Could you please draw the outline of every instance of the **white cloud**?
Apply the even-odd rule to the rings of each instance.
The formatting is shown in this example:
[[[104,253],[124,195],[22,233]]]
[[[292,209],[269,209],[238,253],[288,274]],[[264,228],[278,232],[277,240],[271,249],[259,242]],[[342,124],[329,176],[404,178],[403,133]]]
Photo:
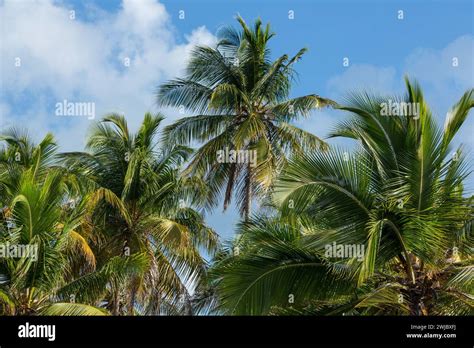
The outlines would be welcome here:
[[[406,75],[420,83],[426,99],[441,127],[444,123],[445,115],[451,106],[458,101],[465,91],[474,87],[474,37],[470,35],[464,35],[454,40],[441,49],[435,49],[419,47],[411,52],[401,64],[402,68],[399,72],[392,66],[381,67],[368,64],[353,64],[342,73],[334,76],[328,80],[327,87],[330,92],[329,96],[335,98],[339,101],[352,90],[366,90],[382,94],[400,94],[405,92],[402,76]],[[456,138],[455,144],[464,143],[470,151],[474,150],[474,120],[471,116],[465,123]],[[318,123],[319,132],[323,132],[329,128],[332,123],[330,119],[327,125],[323,122]],[[458,66],[453,66],[453,62],[457,62]]]
[[[192,47],[197,44],[211,45],[215,43],[215,37],[204,27],[197,28],[185,37],[184,43],[179,43],[169,16],[163,4],[153,0],[123,0],[122,7],[118,12],[108,13],[97,10],[94,21],[84,21],[76,15],[74,20],[70,19],[69,9],[50,0],[42,1],[4,1],[0,7],[2,25],[0,53],[2,57],[2,82],[6,97],[1,100],[2,105],[3,123],[31,126],[42,136],[46,130],[53,130],[64,149],[77,149],[82,147],[86,130],[91,123],[85,118],[59,118],[54,115],[54,103],[65,100],[96,103],[96,118],[113,111],[124,111],[132,127],[137,127],[146,111],[155,111],[153,92],[158,84],[181,73]],[[16,57],[21,58],[21,67],[14,67]],[[124,63],[127,57],[131,65],[127,68]]]
[[[411,54],[407,58],[405,62],[405,71],[408,75],[416,78],[422,86],[427,100],[440,124],[443,125],[447,111],[459,100],[463,93],[474,86],[474,37],[470,35],[464,35],[454,40],[443,48],[438,50],[423,48],[418,48]],[[463,143],[471,153],[474,149],[474,119],[473,110],[470,115],[454,139],[454,146]]]
[[[439,50],[421,47],[414,49],[402,63],[402,68],[398,73],[394,66],[376,66],[368,63],[351,65],[343,73],[336,75],[329,79],[327,85],[328,89],[334,97],[341,97],[353,90],[368,90],[383,94],[404,92],[402,77],[406,75],[419,81],[422,86],[426,96],[433,97],[433,103],[435,107],[444,106],[444,113],[450,105],[456,101],[468,88],[472,88],[474,79],[474,37],[470,35],[465,35],[457,38]],[[452,66],[455,61],[458,66]]]
[[[342,102],[349,92],[355,90],[365,90],[387,95],[405,93],[403,76],[407,75],[412,79],[416,79],[420,84],[423,90],[425,98],[440,126],[444,125],[446,114],[451,107],[459,100],[463,93],[474,86],[474,37],[470,35],[464,35],[454,40],[441,49],[435,49],[419,47],[411,52],[402,63],[399,72],[393,66],[377,66],[369,64],[353,64],[342,73],[332,77],[327,81],[328,96]],[[315,112],[309,121],[299,125],[316,134],[322,136],[326,135],[341,118],[340,114],[329,111],[320,113]],[[474,115],[473,110],[454,139],[452,145],[454,150],[462,143],[471,162],[474,155]],[[472,176],[466,182],[465,189],[471,192],[474,188],[474,180]],[[333,139],[329,143],[346,146],[351,144]],[[348,116],[342,114],[342,118]],[[457,66],[452,65],[457,62]]]
[[[368,64],[352,64],[343,73],[335,76],[328,80],[327,86],[331,93],[338,97],[345,96],[352,91],[366,90],[384,94],[385,93],[392,93],[397,85],[397,79],[395,67],[379,67]]]
[[[456,39],[445,47],[439,50],[424,48],[418,48],[406,58],[405,69],[409,75],[415,75],[419,81],[431,84],[437,89],[442,90],[448,86],[463,89],[472,88],[474,77],[474,36],[466,35]]]

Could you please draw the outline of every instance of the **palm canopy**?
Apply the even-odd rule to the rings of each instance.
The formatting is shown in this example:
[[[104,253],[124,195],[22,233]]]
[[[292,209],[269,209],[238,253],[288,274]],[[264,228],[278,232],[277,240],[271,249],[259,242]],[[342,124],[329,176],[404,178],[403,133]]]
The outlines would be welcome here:
[[[49,133],[37,144],[32,141],[27,131],[15,128],[11,128],[0,135],[0,141],[4,145],[0,150],[0,203],[6,203],[7,198],[11,198],[19,184],[22,173],[26,170],[30,170],[33,176],[41,180],[44,176],[56,163],[57,145],[54,140],[53,135]]]
[[[276,175],[284,164],[289,153],[301,153],[309,149],[325,149],[327,145],[316,136],[292,125],[291,121],[308,116],[311,109],[335,104],[314,94],[290,98],[290,88],[295,76],[293,66],[307,50],[302,48],[294,57],[284,55],[273,61],[270,57],[269,40],[274,36],[269,25],[263,26],[261,20],[256,20],[253,27],[249,27],[242,18],[237,17],[241,29],[226,27],[218,31],[219,41],[216,47],[197,47],[193,50],[184,78],[172,80],[160,86],[157,95],[158,105],[185,108],[198,115],[182,118],[165,128],[165,139],[169,142],[188,144],[194,141],[204,143],[195,153],[188,167],[188,172],[203,176],[211,189],[209,200],[211,207],[224,195],[224,210],[228,206],[235,192],[241,215],[249,216],[252,198],[269,192]],[[227,148],[232,150],[256,151],[256,161],[253,165],[247,161],[224,163],[217,160],[217,153]]]
[[[0,313],[10,315],[39,314],[49,310],[52,305],[56,305],[55,314],[66,314],[70,309],[71,303],[59,303],[58,290],[81,272],[76,269],[89,272],[95,271],[95,257],[87,242],[79,232],[82,224],[84,205],[78,205],[73,211],[66,206],[65,199],[70,193],[70,182],[62,169],[57,164],[57,147],[54,139],[50,133],[38,144],[34,144],[26,132],[13,129],[0,136],[5,144],[0,153],[0,201],[2,205],[2,213],[0,217],[0,245],[8,249],[11,245],[24,251],[21,255],[17,253],[10,257],[0,258]],[[86,315],[104,314],[99,308],[83,303],[75,303],[74,307],[76,311]]]
[[[219,293],[223,310],[236,313],[333,314],[472,314],[474,310],[474,283],[472,218],[474,213],[471,199],[463,196],[463,180],[471,173],[461,146],[452,153],[450,148],[452,140],[474,105],[473,90],[468,90],[448,113],[443,131],[438,127],[417,84],[406,80],[407,92],[405,98],[390,98],[399,102],[419,104],[419,112],[415,115],[401,114],[395,117],[384,116],[380,109],[388,99],[362,93],[354,95],[342,109],[351,113],[352,118],[338,125],[332,135],[348,137],[358,140],[361,148],[352,154],[336,149],[326,152],[312,152],[292,159],[277,181],[274,198],[282,213],[274,236],[259,240],[247,231],[261,230],[261,234],[271,230],[272,220],[254,221],[243,228],[239,243],[243,243],[239,255],[229,256],[216,264],[214,281]],[[325,252],[330,245],[361,246],[365,252],[360,260],[351,254],[340,258]],[[340,277],[333,291],[323,292],[318,291],[335,282],[333,277]],[[287,302],[290,294],[294,294],[294,303]],[[321,271],[327,275],[327,280],[320,276]]]
[[[90,235],[99,264],[103,265],[113,257],[143,254],[148,259],[147,266],[139,276],[114,285],[108,299],[112,313],[118,314],[125,310],[129,315],[137,312],[160,313],[160,303],[173,303],[178,307],[183,296],[187,296],[187,285],[194,282],[207,265],[200,253],[201,248],[212,254],[217,244],[217,236],[205,223],[202,214],[194,208],[202,199],[205,189],[201,181],[193,177],[184,178],[179,175],[179,168],[189,155],[191,149],[178,145],[160,149],[155,139],[163,116],[146,114],[136,135],[131,133],[123,116],[113,114],[106,117],[93,128],[87,143],[87,152],[63,154],[64,164],[81,182],[89,183],[90,193],[86,196],[90,210],[89,223],[95,232]],[[83,288],[85,283],[94,283],[96,275],[92,274],[89,279],[83,279],[67,289]],[[126,308],[121,309],[121,304],[125,304]],[[132,290],[126,292],[127,285]]]

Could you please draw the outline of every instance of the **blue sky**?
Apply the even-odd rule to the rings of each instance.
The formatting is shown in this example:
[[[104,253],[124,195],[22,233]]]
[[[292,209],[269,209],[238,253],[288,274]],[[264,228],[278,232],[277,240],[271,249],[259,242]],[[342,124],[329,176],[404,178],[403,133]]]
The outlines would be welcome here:
[[[471,0],[429,1],[302,1],[250,1],[246,0],[214,1],[171,1],[139,0],[109,1],[0,1],[0,43],[1,62],[0,127],[18,126],[27,127],[37,140],[48,131],[54,131],[63,150],[81,149],[90,121],[86,118],[59,118],[54,115],[54,104],[65,99],[72,101],[91,101],[96,104],[97,118],[106,113],[114,111],[124,112],[133,127],[137,127],[145,111],[158,111],[154,103],[153,92],[160,83],[181,73],[190,50],[196,44],[213,45],[218,27],[235,23],[234,17],[239,13],[249,22],[260,16],[264,22],[270,22],[276,35],[271,45],[274,56],[296,53],[302,46],[310,49],[296,67],[300,79],[291,92],[294,96],[315,93],[340,101],[351,90],[363,88],[384,93],[402,93],[404,74],[417,79],[424,89],[426,97],[441,125],[449,107],[474,83],[474,6]],[[324,137],[335,123],[347,116],[330,110],[320,110],[297,125]],[[225,238],[232,236],[236,214],[232,211],[222,215],[219,208],[207,220]],[[469,151],[473,149],[474,122],[471,116],[456,141],[465,143]],[[177,110],[163,110],[170,122],[180,116]],[[353,144],[331,139],[332,144],[349,146]],[[130,58],[131,67],[123,67],[124,58]],[[349,66],[343,66],[343,58],[349,58]],[[473,179],[468,182],[468,190],[474,188]],[[295,18],[289,19],[289,11],[293,11]],[[21,61],[21,66],[14,66],[17,58]],[[453,58],[457,59],[458,65],[453,67]],[[403,11],[403,19],[399,19],[399,11]],[[178,17],[184,11],[184,20]],[[70,11],[75,11],[73,20]]]

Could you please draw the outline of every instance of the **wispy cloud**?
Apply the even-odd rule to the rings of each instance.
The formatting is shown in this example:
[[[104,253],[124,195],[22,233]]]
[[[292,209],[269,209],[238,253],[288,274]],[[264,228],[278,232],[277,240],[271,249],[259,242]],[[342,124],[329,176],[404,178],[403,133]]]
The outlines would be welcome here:
[[[379,67],[367,63],[350,65],[344,73],[334,76],[327,81],[327,86],[332,95],[344,98],[349,93],[355,91],[365,90],[384,94],[389,93],[393,93],[397,84],[397,73],[395,67]]]
[[[2,76],[4,95],[0,101],[4,125],[10,123],[27,126],[40,134],[53,129],[64,149],[81,149],[85,133],[91,121],[86,118],[58,118],[54,113],[56,103],[65,100],[95,103],[98,117],[107,112],[124,112],[132,126],[138,125],[145,111],[154,111],[153,91],[160,82],[181,73],[191,49],[197,44],[212,45],[216,38],[204,27],[198,27],[184,37],[184,43],[180,43],[164,5],[154,0],[124,0],[121,9],[113,14],[95,9],[95,15],[89,14],[93,21],[81,19],[77,14],[72,15],[69,8],[49,0],[36,2],[6,1],[0,6],[0,15],[2,19],[2,44],[0,50],[2,58]]]
[[[399,68],[392,66],[377,66],[367,62],[350,64],[344,72],[333,76],[327,82],[328,96],[334,98],[339,102],[343,103],[345,98],[353,91],[367,91],[382,95],[405,94],[403,79],[405,75],[415,79],[421,84],[427,100],[438,122],[442,126],[449,108],[456,103],[465,91],[473,87],[474,75],[474,36],[464,35],[454,40],[441,49],[424,48],[422,47],[414,49],[401,63]],[[343,113],[329,110],[315,111],[310,119],[300,121],[297,125],[322,137],[326,136],[337,122],[347,116]],[[463,127],[455,138],[454,145],[464,144],[466,150],[472,154],[474,147],[474,120],[471,116],[466,122]],[[330,140],[331,143],[348,147],[349,142],[340,140]]]

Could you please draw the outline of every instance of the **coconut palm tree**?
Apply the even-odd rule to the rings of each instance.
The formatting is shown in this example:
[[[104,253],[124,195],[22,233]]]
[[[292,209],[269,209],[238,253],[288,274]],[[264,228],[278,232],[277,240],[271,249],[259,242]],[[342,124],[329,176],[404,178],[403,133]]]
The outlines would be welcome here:
[[[77,181],[92,183],[84,186],[94,187],[91,191],[88,204],[91,208],[89,223],[94,233],[89,234],[89,239],[97,258],[98,265],[104,265],[113,257],[123,257],[136,254],[146,254],[149,266],[142,274],[111,286],[111,291],[105,295],[109,310],[115,315],[125,313],[132,315],[136,313],[155,314],[172,311],[171,306],[180,312],[190,313],[188,288],[193,284],[207,265],[200,253],[200,249],[212,254],[217,244],[216,234],[206,225],[202,214],[193,208],[201,201],[206,191],[202,182],[194,177],[182,178],[179,173],[180,166],[191,153],[191,149],[178,145],[159,149],[155,137],[163,117],[147,113],[137,134],[130,133],[125,117],[115,114],[109,115],[94,126],[87,142],[87,152],[67,153],[63,155],[65,167],[77,177]],[[75,283],[67,290],[76,292],[87,284],[97,284],[96,291],[100,288],[94,274]]]
[[[259,18],[251,29],[242,18],[237,17],[241,30],[230,27],[224,28],[218,32],[219,42],[215,48],[201,46],[194,48],[184,77],[169,81],[160,86],[157,95],[158,105],[179,107],[181,111],[187,110],[198,115],[181,118],[165,129],[166,142],[186,144],[194,142],[204,143],[192,157],[186,172],[202,175],[211,189],[209,200],[212,207],[223,194],[225,211],[235,194],[241,215],[248,218],[251,212],[252,198],[267,194],[271,188],[274,178],[284,164],[289,153],[301,153],[309,149],[324,149],[328,146],[321,139],[291,124],[295,120],[309,115],[312,109],[335,104],[314,94],[293,98],[289,98],[291,83],[295,75],[293,66],[307,50],[302,48],[294,57],[284,55],[273,61],[270,56],[269,41],[274,35],[269,26],[263,27]],[[233,151],[249,156],[240,160],[234,158],[219,159],[219,152]],[[248,159],[254,153],[255,160]]]
[[[13,129],[0,137],[6,144],[0,151],[0,199],[3,208],[0,218],[0,245],[2,249],[2,257],[0,261],[0,313],[4,315],[40,314],[53,308],[56,314],[66,314],[71,313],[87,315],[105,314],[103,310],[83,303],[60,303],[55,293],[70,279],[77,275],[73,267],[80,263],[82,271],[93,271],[95,267],[95,257],[86,241],[78,231],[81,225],[81,206],[74,210],[66,209],[64,199],[68,191],[67,181],[60,168],[54,166],[57,146],[51,134],[47,135],[38,145],[34,144],[26,133]],[[4,255],[8,250],[14,254]],[[23,254],[18,253],[19,249],[23,250]]]
[[[142,254],[135,254],[128,258],[113,258],[100,270],[95,269],[96,262],[95,257],[85,238],[79,233],[84,212],[84,204],[80,204],[72,211],[62,203],[66,188],[66,184],[60,172],[48,173],[42,182],[35,182],[31,171],[27,171],[21,177],[17,193],[9,207],[11,214],[7,221],[3,220],[0,229],[0,244],[10,251],[12,246],[29,247],[29,254],[17,255],[3,258],[0,262],[0,312],[4,315],[105,315],[109,312],[101,306],[100,297],[111,283],[139,274],[147,267],[147,256]],[[83,281],[94,277],[95,283]],[[76,283],[81,283],[82,287],[78,288]],[[79,263],[80,271],[75,270]]]
[[[0,141],[4,145],[0,150],[0,203],[4,203],[10,200],[14,194],[18,186],[21,175],[25,170],[30,170],[33,176],[41,180],[48,171],[55,166],[55,156],[57,153],[57,147],[52,134],[48,133],[38,145],[34,144],[27,132],[23,130],[15,128],[11,128],[0,135]]]
[[[293,158],[277,181],[274,198],[281,211],[281,217],[257,218],[240,227],[241,236],[234,246],[240,247],[239,255],[231,254],[216,263],[212,284],[217,288],[223,312],[245,314],[339,314],[362,315],[389,314],[434,315],[465,315],[474,313],[473,216],[473,202],[463,191],[463,183],[470,172],[462,147],[451,150],[452,140],[466,119],[470,109],[474,106],[474,90],[468,90],[447,114],[444,129],[438,127],[424,99],[420,87],[406,79],[407,95],[403,98],[383,98],[363,93],[353,95],[342,109],[350,113],[352,117],[338,125],[332,135],[357,139],[361,147],[353,154],[337,149],[326,152],[313,152]],[[381,111],[390,100],[416,106],[418,113],[410,114],[405,107],[399,114],[388,117]],[[356,255],[354,247],[365,252]]]

